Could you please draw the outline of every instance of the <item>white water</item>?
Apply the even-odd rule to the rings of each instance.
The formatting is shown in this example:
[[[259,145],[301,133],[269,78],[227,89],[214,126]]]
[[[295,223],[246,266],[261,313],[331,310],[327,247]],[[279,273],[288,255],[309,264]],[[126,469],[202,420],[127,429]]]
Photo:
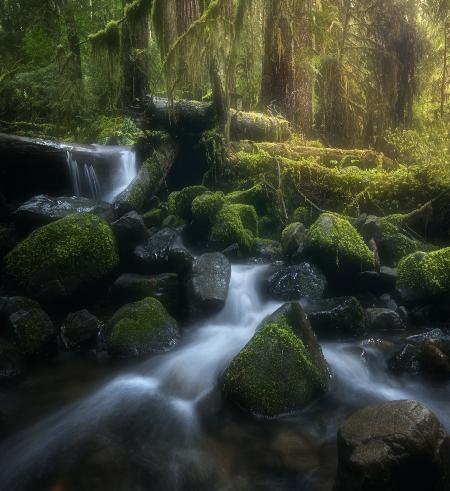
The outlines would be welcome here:
[[[135,152],[130,149],[123,147],[105,147],[95,144],[93,153],[97,152],[109,158],[111,165],[111,169],[108,182],[104,180],[99,179],[95,166],[95,159],[85,161],[87,157],[83,155],[83,161],[75,158],[74,150],[70,148],[66,150],[66,159],[72,185],[73,194],[78,197],[82,196],[111,203],[117,195],[125,189],[135,177],[137,173],[136,157]]]
[[[37,424],[5,441],[0,448],[0,481],[6,489],[21,489],[23,479],[30,479],[52,462],[55,456],[70,449],[74,442],[100,431],[120,417],[131,425],[140,422],[139,430],[144,440],[151,439],[152,445],[169,446],[172,454],[182,447],[192,448],[195,442],[202,438],[201,403],[215,390],[220,375],[229,362],[251,338],[258,324],[279,306],[275,303],[262,302],[257,292],[257,283],[264,266],[233,266],[228,297],[222,312],[204,324],[194,326],[186,332],[180,345],[169,353],[152,358],[142,363],[131,372],[114,378],[92,394],[52,415]],[[358,343],[326,343],[322,348],[335,376],[333,395],[338,408],[359,407],[380,400],[412,398],[422,401],[435,411],[445,425],[450,429],[450,420],[446,410],[450,401],[449,386],[438,389],[424,386],[420,383],[392,377],[387,373],[380,356],[368,367],[356,349]],[[334,437],[336,429],[334,423],[326,438]],[[314,412],[304,417],[314,418]],[[173,454],[168,459],[176,459]]]

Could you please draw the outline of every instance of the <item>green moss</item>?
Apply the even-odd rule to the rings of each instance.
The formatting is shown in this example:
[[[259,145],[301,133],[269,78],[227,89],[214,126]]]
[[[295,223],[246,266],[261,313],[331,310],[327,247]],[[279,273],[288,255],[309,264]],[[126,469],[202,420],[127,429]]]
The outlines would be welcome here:
[[[88,41],[97,47],[101,47],[105,46],[111,49],[118,49],[120,46],[120,24],[116,21],[109,21],[104,28],[88,36]]]
[[[235,191],[226,195],[225,199],[228,204],[244,204],[251,205],[260,213],[264,213],[266,209],[267,195],[264,188],[260,183],[248,189],[241,191]]]
[[[302,252],[306,236],[306,230],[303,224],[299,222],[295,222],[286,226],[283,230],[281,234],[281,243],[283,254],[287,256],[291,256],[297,253]]]
[[[116,243],[110,227],[106,222],[97,216],[89,214],[72,214],[36,230],[6,256],[6,272],[21,287],[33,295],[37,295],[36,289],[41,283],[56,282],[62,286],[64,294],[69,295],[75,292],[82,284],[92,281],[98,280],[115,268],[118,264],[118,257]]]
[[[326,377],[311,352],[306,346],[304,342],[293,330],[287,316],[283,315],[276,318],[271,317],[261,325],[251,340],[233,360],[223,376],[223,390],[226,396],[245,409],[256,414],[268,416],[275,416],[290,411],[301,408],[319,393],[326,390]]]
[[[258,236],[258,217],[254,208],[249,205],[226,205],[218,212],[211,234],[211,241],[227,246],[236,242],[243,251],[248,251],[252,248],[255,236]]]
[[[163,228],[172,228],[176,229],[177,228],[184,227],[186,224],[185,220],[184,220],[179,217],[175,215],[169,215],[162,221],[161,226]]]
[[[163,220],[167,217],[167,210],[160,208],[157,208],[150,210],[143,214],[142,218],[146,227],[150,228],[153,227],[160,228]]]
[[[195,198],[200,195],[208,191],[207,187],[200,185],[196,186],[192,186],[186,187],[179,191],[173,192],[169,195],[168,201],[169,207],[169,212],[185,220],[190,221],[192,218],[192,203]]]
[[[417,252],[404,257],[400,262],[398,266],[398,278],[397,287],[407,298],[413,300],[430,297],[450,291],[450,247],[427,253],[421,252]]]
[[[305,227],[309,227],[318,217],[318,213],[310,207],[304,206],[300,206],[294,210],[293,217],[293,221],[302,223]]]
[[[328,213],[324,213],[319,218],[310,228],[306,238],[305,249],[305,254],[308,255],[328,272],[334,274],[338,274],[343,276],[356,274],[361,271],[370,270],[374,270],[374,254],[367,246],[359,234],[349,221],[336,214]]]
[[[194,221],[199,225],[207,227],[211,227],[218,213],[225,203],[225,198],[223,192],[206,192],[194,198],[192,202],[192,213]]]
[[[133,145],[143,135],[142,131],[138,129],[134,123],[130,118],[124,117],[100,116],[92,124],[90,128],[91,137],[90,140],[96,143],[106,145]]]
[[[178,330],[176,321],[169,315],[161,303],[154,298],[150,297],[137,302],[125,305],[116,312],[110,320],[108,326],[109,332],[108,343],[108,351],[112,354],[120,356],[139,355],[166,351],[175,345],[178,338]]]

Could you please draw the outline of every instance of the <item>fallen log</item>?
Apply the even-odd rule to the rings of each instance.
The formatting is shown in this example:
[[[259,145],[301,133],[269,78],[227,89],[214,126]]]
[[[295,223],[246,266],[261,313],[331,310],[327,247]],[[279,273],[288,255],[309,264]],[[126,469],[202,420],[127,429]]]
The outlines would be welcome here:
[[[364,169],[372,169],[376,168],[380,169],[391,170],[396,168],[395,163],[383,154],[372,150],[330,148],[326,148],[297,145],[299,144],[263,142],[257,143],[243,141],[233,145],[236,150],[253,151],[256,145],[257,150],[266,152],[273,157],[284,157],[293,160],[298,160],[310,157],[314,157],[318,159],[319,164],[329,167],[342,167],[355,166]]]
[[[212,103],[182,100],[174,101],[172,106],[167,98],[147,96],[144,100],[137,100],[131,108],[131,113],[138,127],[144,130],[164,130],[170,133],[199,133],[213,128],[215,124],[215,115]],[[232,140],[239,140],[246,139],[254,141],[268,141],[279,142],[287,140],[290,136],[289,122],[281,117],[268,116],[262,113],[238,111],[231,109],[230,131]]]

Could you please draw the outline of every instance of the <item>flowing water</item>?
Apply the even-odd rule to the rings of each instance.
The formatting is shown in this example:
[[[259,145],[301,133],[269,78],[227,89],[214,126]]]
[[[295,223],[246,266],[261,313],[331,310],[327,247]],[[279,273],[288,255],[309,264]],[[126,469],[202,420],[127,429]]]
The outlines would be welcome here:
[[[126,147],[106,146],[94,145],[87,151],[78,151],[74,148],[67,148],[66,153],[66,159],[74,196],[86,197],[111,203],[118,194],[125,189],[137,174],[136,154],[131,148]],[[105,167],[106,162],[107,172],[102,171],[102,167]],[[103,174],[99,177],[98,173],[107,174],[107,179]]]
[[[17,428],[9,428],[9,436],[0,446],[0,488],[7,490],[21,489],[84,490],[312,490],[331,490],[336,464],[335,436],[338,426],[352,410],[380,400],[412,398],[422,401],[434,410],[450,430],[450,417],[447,410],[450,401],[449,385],[432,387],[423,382],[389,376],[382,354],[376,348],[361,350],[358,342],[323,344],[323,349],[334,375],[330,393],[300,413],[273,420],[250,418],[223,404],[218,388],[220,375],[231,359],[250,339],[261,320],[277,308],[279,304],[263,302],[258,293],[258,282],[265,266],[233,265],[228,297],[223,311],[207,322],[185,328],[182,342],[171,352],[123,367],[89,363],[48,367],[37,370],[24,385],[3,396],[11,399],[10,420],[16,422]]]

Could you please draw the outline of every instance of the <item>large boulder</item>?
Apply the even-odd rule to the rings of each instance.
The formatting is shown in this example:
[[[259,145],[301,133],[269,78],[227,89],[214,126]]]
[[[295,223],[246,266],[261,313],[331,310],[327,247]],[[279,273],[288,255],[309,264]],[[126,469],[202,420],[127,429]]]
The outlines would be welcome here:
[[[271,417],[301,409],[325,392],[329,383],[329,370],[313,331],[302,309],[298,304],[290,303],[283,306],[263,321],[250,341],[236,356],[223,374],[222,389],[224,397],[250,413]]]
[[[193,202],[195,198],[209,191],[205,186],[199,185],[194,186],[188,186],[179,191],[172,192],[169,196],[169,213],[178,217],[189,222],[193,217]]]
[[[177,273],[186,274],[192,268],[193,257],[182,244],[181,238],[177,232],[170,228],[164,228],[152,235],[141,244],[136,247],[133,254],[140,272],[148,274],[173,272]]]
[[[123,357],[139,356],[160,353],[167,351],[174,347],[180,337],[177,322],[168,313],[162,304],[151,296],[147,298],[121,307],[111,318],[107,327],[107,348],[109,353],[114,356]]]
[[[450,293],[450,247],[431,252],[417,252],[404,257],[400,262],[398,266],[398,277],[397,288],[404,299],[408,301],[414,301],[428,299],[433,297]]]
[[[125,262],[129,260],[136,246],[147,239],[151,235],[145,224],[141,216],[136,211],[132,211],[122,216],[111,224],[111,227],[115,236],[118,247],[121,260]]]
[[[156,275],[123,274],[116,279],[111,288],[110,293],[112,302],[119,305],[137,301],[149,297],[153,297],[160,301],[169,312],[175,317],[179,312],[179,281],[177,273],[164,273]]]
[[[64,345],[67,350],[75,350],[95,348],[100,330],[101,324],[97,317],[92,315],[88,310],[84,309],[79,311],[68,314],[64,323],[61,328],[61,339]]]
[[[46,195],[38,195],[30,199],[17,208],[13,214],[13,218],[17,229],[22,235],[26,235],[33,230],[60,219],[70,214],[77,213],[89,213],[94,214],[108,221],[112,220],[114,216],[114,210],[110,204],[83,197],[53,197]]]
[[[116,244],[111,228],[103,219],[91,214],[73,214],[36,230],[10,252],[6,258],[6,273],[19,287],[33,297],[51,303],[59,299],[64,299],[78,292],[83,286],[90,286],[96,283],[117,267],[118,263],[118,256]]]
[[[309,229],[306,239],[304,252],[306,257],[309,257],[322,268],[325,274],[345,280],[349,281],[359,273],[363,271],[373,270],[375,266],[374,254],[365,243],[363,239],[347,219],[332,213],[323,213]]]
[[[19,350],[25,356],[30,357],[42,354],[56,346],[55,340],[56,336],[55,330],[52,322],[48,315],[40,308],[25,310],[19,310],[10,316],[8,321],[10,331]]]
[[[366,326],[369,331],[386,331],[391,332],[400,330],[404,330],[406,327],[405,323],[397,311],[391,309],[385,308],[368,308],[366,311]]]
[[[365,317],[364,310],[358,300],[354,297],[335,297],[304,302],[304,308],[310,322],[314,331],[320,339],[355,337],[361,336],[365,330]]]
[[[338,431],[338,467],[335,487],[335,491],[421,491],[425,490],[438,491],[449,489],[447,472],[448,464],[448,437],[436,417],[424,406],[418,402],[404,400],[386,402],[357,411],[347,419]]]
[[[217,313],[224,307],[227,296],[231,274],[231,266],[229,261],[222,253],[207,253],[201,255],[194,261],[188,283],[189,312],[192,317],[197,317]]]
[[[317,299],[321,298],[326,287],[326,279],[318,267],[310,263],[304,262],[298,265],[285,267],[276,272],[268,278],[267,290],[270,297],[277,300],[288,301],[299,300],[303,298],[310,299]]]

